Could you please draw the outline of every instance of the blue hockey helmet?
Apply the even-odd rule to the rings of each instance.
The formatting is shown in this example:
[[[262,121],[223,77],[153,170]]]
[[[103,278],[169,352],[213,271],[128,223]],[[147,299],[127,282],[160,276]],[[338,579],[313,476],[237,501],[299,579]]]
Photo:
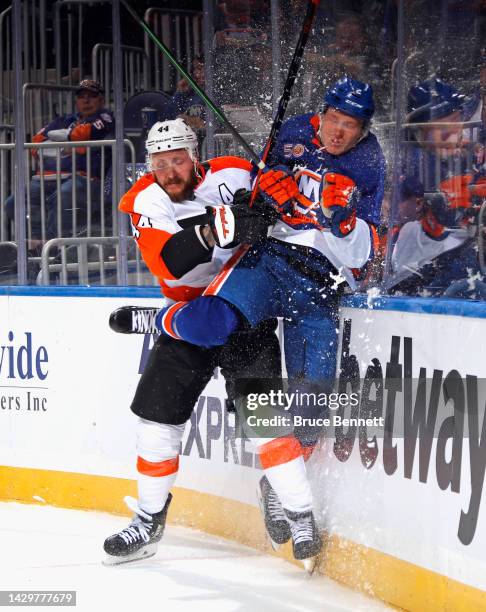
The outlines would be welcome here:
[[[413,123],[433,121],[443,118],[462,108],[465,101],[465,96],[459,93],[457,89],[436,77],[432,77],[414,86],[409,90],[407,104],[407,121]]]
[[[375,110],[372,87],[368,84],[357,80],[345,75],[333,84],[326,92],[324,96],[324,104],[323,111],[330,107],[340,111],[368,123],[373,116]]]

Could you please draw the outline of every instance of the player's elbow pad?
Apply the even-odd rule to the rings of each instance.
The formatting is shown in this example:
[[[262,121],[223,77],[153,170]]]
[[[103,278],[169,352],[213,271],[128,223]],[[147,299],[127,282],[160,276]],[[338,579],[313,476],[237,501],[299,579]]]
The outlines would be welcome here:
[[[167,269],[174,278],[180,278],[189,272],[195,267],[200,264],[209,262],[211,260],[213,249],[206,246],[199,233],[199,226],[193,226],[176,233],[165,243],[161,252],[161,256]]]

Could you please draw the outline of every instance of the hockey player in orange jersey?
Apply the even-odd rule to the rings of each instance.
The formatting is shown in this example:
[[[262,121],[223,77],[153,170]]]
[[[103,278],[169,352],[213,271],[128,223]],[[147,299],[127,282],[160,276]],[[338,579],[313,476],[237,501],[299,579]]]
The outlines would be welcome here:
[[[220,157],[201,164],[198,159],[196,134],[180,119],[155,124],[149,132],[146,145],[150,172],[137,181],[121,200],[119,209],[130,214],[134,234],[146,264],[159,281],[164,296],[172,301],[190,300],[200,295],[227,261],[240,259],[250,246],[266,239],[268,227],[276,221],[276,212],[259,198],[248,208],[251,163],[236,157]],[[200,347],[163,335],[158,338],[137,388],[131,409],[138,416],[137,441],[138,500],[126,501],[136,515],[127,528],[109,537],[104,545],[108,563],[124,563],[153,555],[162,536],[171,499],[170,491],[177,476],[179,449],[185,426],[197,399],[210,379],[216,366],[220,365],[226,378],[280,378],[280,352],[275,332],[275,322],[271,320],[233,335],[225,346],[213,348]],[[268,517],[267,528],[275,534],[284,532],[283,541],[292,535],[295,558],[304,559],[315,557],[321,545],[312,511],[312,498],[299,442],[290,434],[275,438],[253,438],[265,475],[284,506],[274,516]]]

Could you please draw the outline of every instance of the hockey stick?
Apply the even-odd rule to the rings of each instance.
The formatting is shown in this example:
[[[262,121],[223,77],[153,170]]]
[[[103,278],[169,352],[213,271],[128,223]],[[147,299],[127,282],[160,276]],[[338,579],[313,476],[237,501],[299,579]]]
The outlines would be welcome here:
[[[260,157],[252,148],[230,122],[220,107],[218,107],[198,85],[194,80],[181,65],[166,46],[154,33],[144,19],[140,18],[138,15],[125,0],[121,0],[121,2],[132,17],[144,30],[154,43],[163,53],[181,75],[184,78],[188,81],[191,86],[202,99],[208,107],[221,121],[226,126],[233,136],[245,150],[249,156],[261,171],[266,165],[261,161]]]
[[[279,133],[294,84],[300,67],[303,54],[315,17],[320,0],[309,0],[306,13],[302,27],[288,71],[284,87],[264,150],[261,159],[226,118],[222,110],[217,107],[174,57],[170,51],[158,38],[152,31],[146,22],[137,15],[125,0],[120,0],[133,18],[144,30],[156,45],[166,56],[179,73],[186,79],[206,104],[220,119],[228,128],[259,168],[254,185],[250,202],[251,206],[257,191],[258,179],[266,165],[266,161]],[[155,319],[158,308],[126,306],[118,309],[111,313],[109,323],[112,330],[121,333],[136,333],[140,334],[160,332],[155,326]]]
[[[315,17],[320,0],[309,0],[305,17],[290,66],[287,75],[282,95],[280,98],[277,110],[261,160],[265,163],[277,137],[281,128],[292,90],[300,67],[303,54]]]
[[[293,87],[300,67],[303,54],[315,17],[320,0],[309,0],[306,13],[302,27],[289,68],[283,90],[271,128],[261,160],[264,165],[260,166],[255,181],[250,202],[251,207],[257,192],[259,179],[263,170],[266,166],[266,162],[280,131]]]

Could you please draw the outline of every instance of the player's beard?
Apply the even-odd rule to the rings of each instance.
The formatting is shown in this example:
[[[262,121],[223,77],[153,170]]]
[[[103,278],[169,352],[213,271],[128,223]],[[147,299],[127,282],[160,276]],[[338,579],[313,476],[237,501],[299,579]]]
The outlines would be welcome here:
[[[181,201],[192,199],[193,193],[197,183],[197,177],[195,172],[193,172],[187,181],[179,177],[168,179],[161,184],[161,186],[166,192],[173,202],[183,202]]]

